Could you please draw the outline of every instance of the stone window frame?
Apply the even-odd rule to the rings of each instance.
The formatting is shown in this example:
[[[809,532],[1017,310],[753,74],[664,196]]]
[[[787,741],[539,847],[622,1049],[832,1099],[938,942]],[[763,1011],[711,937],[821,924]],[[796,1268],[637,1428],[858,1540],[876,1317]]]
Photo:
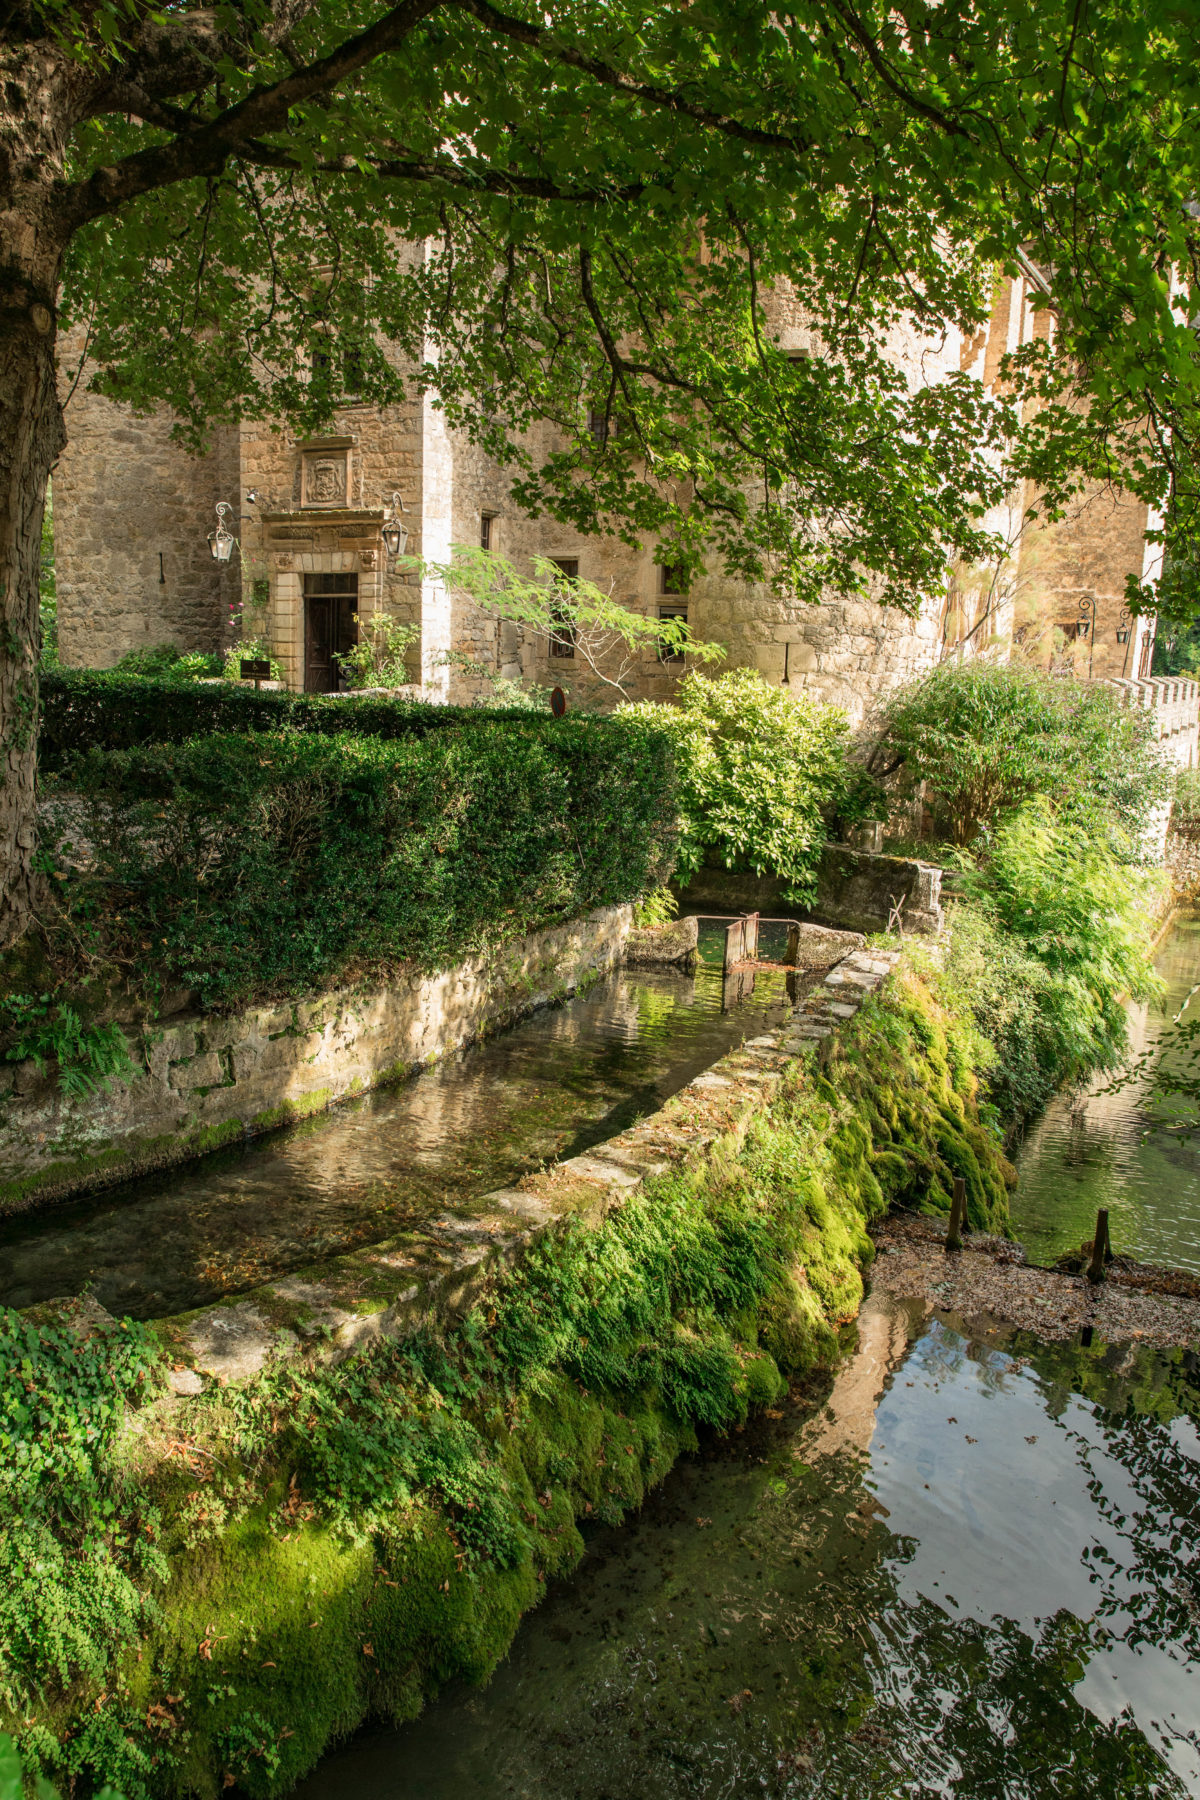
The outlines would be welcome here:
[[[576,648],[576,627],[569,618],[564,618],[560,628],[552,628],[549,634],[548,655],[552,660],[574,660]],[[549,560],[559,569],[565,583],[579,578],[579,558],[554,557]]]

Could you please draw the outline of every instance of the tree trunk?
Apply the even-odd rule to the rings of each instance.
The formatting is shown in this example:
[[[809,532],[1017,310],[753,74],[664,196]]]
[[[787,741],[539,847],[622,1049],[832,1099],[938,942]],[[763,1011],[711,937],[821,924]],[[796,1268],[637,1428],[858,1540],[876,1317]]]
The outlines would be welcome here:
[[[0,949],[21,938],[31,923],[34,883],[38,701],[38,666],[40,651],[39,586],[42,518],[49,474],[65,443],[63,416],[56,387],[54,285],[40,269],[37,281],[22,280],[9,259],[0,290]]]

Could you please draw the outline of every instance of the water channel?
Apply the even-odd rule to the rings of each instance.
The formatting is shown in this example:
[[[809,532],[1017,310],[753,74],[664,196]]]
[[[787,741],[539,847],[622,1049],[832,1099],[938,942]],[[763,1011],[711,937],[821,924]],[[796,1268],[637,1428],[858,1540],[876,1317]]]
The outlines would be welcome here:
[[[1100,1077],[1081,1096],[1059,1095],[1032,1128],[1019,1156],[1020,1182],[1012,1203],[1012,1227],[1033,1260],[1045,1262],[1091,1238],[1098,1207],[1108,1207],[1114,1249],[1140,1259],[1200,1273],[1200,1133],[1188,1129],[1186,1105],[1151,1101],[1144,1086],[1103,1093],[1109,1082]],[[1184,1008],[1200,979],[1200,918],[1185,918],[1171,927],[1156,962],[1165,987],[1162,996],[1149,1004],[1130,1007],[1130,1040],[1135,1053],[1158,1038],[1164,1026]],[[1200,1001],[1196,996],[1184,1016],[1191,1018]]]
[[[19,1307],[87,1290],[112,1312],[143,1318],[168,1315],[214,1301],[330,1255],[375,1242],[444,1210],[467,1211],[488,1190],[505,1186],[541,1163],[582,1152],[653,1110],[731,1047],[782,1019],[789,1002],[785,971],[765,968],[731,988],[721,980],[723,927],[715,922],[701,926],[701,958],[694,973],[623,968],[560,1007],[545,1008],[512,1029],[432,1065],[398,1087],[351,1101],[307,1122],[165,1172],[115,1186],[91,1198],[0,1221],[0,1304]],[[783,954],[785,928],[763,927],[762,958]]]
[[[297,1800],[786,1800],[953,1796],[963,1800],[1175,1800],[1200,1793],[1200,1429],[1200,1358],[1179,1360],[1123,1346],[1089,1353],[977,1327],[878,1295],[860,1315],[857,1352],[841,1369],[825,1407],[803,1393],[744,1433],[681,1465],[629,1526],[594,1535],[580,1570],[526,1620],[510,1655],[487,1688],[449,1692],[411,1727],[364,1736],[328,1758],[298,1791]]]
[[[329,1757],[299,1791],[299,1800],[734,1800],[756,1793],[777,1800],[933,1800],[1181,1800],[1200,1791],[1200,1357],[1128,1346],[1058,1347],[983,1321],[966,1321],[876,1294],[859,1317],[856,1348],[827,1395],[802,1392],[742,1434],[683,1463],[627,1528],[595,1533],[579,1572],[525,1622],[509,1657],[486,1689],[448,1692],[413,1726],[365,1735]],[[1103,1097],[1096,1082],[1087,1101],[1057,1100],[1023,1146],[1013,1223],[1040,1260],[1088,1236],[1097,1204],[1108,1204],[1119,1249],[1200,1269],[1200,1143],[1137,1089]],[[1185,921],[1168,937],[1158,958],[1166,993],[1131,1019],[1135,1049],[1177,1013],[1200,976],[1200,922]]]
[[[1066,1347],[872,1295],[832,1391],[799,1392],[745,1431],[685,1461],[624,1530],[594,1532],[580,1570],[529,1617],[487,1689],[448,1692],[410,1727],[364,1735],[326,1759],[299,1791],[304,1800],[771,1800],[933,1800],[1178,1800],[1200,1794],[1200,1357],[1126,1346]],[[0,1300],[15,1305],[88,1286],[111,1309],[149,1317],[200,1303],[473,1199],[544,1159],[582,1150],[651,1109],[734,1043],[783,1015],[784,976],[766,971],[734,1010],[711,960],[694,975],[622,970],[577,999],[380,1093],[281,1135],[0,1228]],[[1013,1223],[1041,1261],[1087,1234],[1097,1204],[1109,1205],[1117,1248],[1200,1269],[1200,1145],[1136,1093],[1093,1095],[1085,1107],[1057,1101],[1025,1143]],[[1134,1043],[1154,1034],[1200,979],[1200,922],[1185,922],[1162,947],[1165,998],[1133,1016]]]

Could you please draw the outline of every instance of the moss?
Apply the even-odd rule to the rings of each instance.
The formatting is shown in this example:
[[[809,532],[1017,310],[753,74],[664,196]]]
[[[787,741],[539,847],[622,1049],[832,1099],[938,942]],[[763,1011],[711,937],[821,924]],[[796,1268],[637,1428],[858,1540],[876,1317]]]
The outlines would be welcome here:
[[[249,1129],[252,1134],[262,1133],[326,1110],[333,1103],[333,1089],[325,1087],[294,1098],[290,1098],[254,1116],[250,1123]]]
[[[475,1306],[446,1327],[423,1324],[400,1344],[384,1338],[340,1364],[296,1357],[244,1385],[189,1402],[183,1456],[179,1413],[149,1414],[130,1444],[123,1508],[161,1523],[169,1573],[157,1589],[159,1619],[105,1676],[60,1692],[29,1692],[18,1724],[53,1774],[121,1773],[129,1797],[216,1796],[230,1776],[253,1796],[284,1793],[335,1739],[369,1717],[409,1720],[450,1680],[483,1681],[506,1651],[523,1612],[580,1558],[584,1523],[621,1521],[708,1427],[727,1429],[778,1397],[786,1380],[837,1360],[841,1327],[856,1314],[872,1249],[866,1226],[891,1204],[943,1208],[955,1174],[966,1180],[973,1222],[1003,1228],[1009,1170],[997,1141],[978,1120],[975,1077],[931,991],[914,975],[868,1003],[816,1064],[799,1062],[741,1137],[717,1141],[702,1167],[658,1177],[597,1222],[569,1216],[529,1243],[518,1262],[480,1275]],[[100,1692],[128,1750],[94,1724]],[[385,1303],[364,1280],[357,1311]]]

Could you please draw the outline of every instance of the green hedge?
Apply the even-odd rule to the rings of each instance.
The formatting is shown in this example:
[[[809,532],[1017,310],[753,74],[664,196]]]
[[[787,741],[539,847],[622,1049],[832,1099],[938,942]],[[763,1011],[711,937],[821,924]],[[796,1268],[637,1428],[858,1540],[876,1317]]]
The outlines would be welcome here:
[[[40,755],[43,770],[60,770],[75,754],[93,747],[115,751],[152,743],[177,743],[212,733],[293,730],[325,735],[368,734],[388,739],[416,737],[486,721],[530,721],[528,712],[450,707],[395,699],[345,698],[239,687],[231,683],[156,679],[110,671],[57,669],[42,673]]]
[[[672,863],[675,835],[673,776],[668,739],[654,725],[586,718],[489,725],[476,717],[460,729],[405,739],[289,733],[214,736],[118,751],[90,751],[71,764],[56,822],[62,845],[83,841],[86,858],[60,857],[62,902],[104,950],[149,988],[183,984],[207,1005],[321,986],[371,964],[406,962],[430,970],[517,935],[630,899],[661,881]]]

